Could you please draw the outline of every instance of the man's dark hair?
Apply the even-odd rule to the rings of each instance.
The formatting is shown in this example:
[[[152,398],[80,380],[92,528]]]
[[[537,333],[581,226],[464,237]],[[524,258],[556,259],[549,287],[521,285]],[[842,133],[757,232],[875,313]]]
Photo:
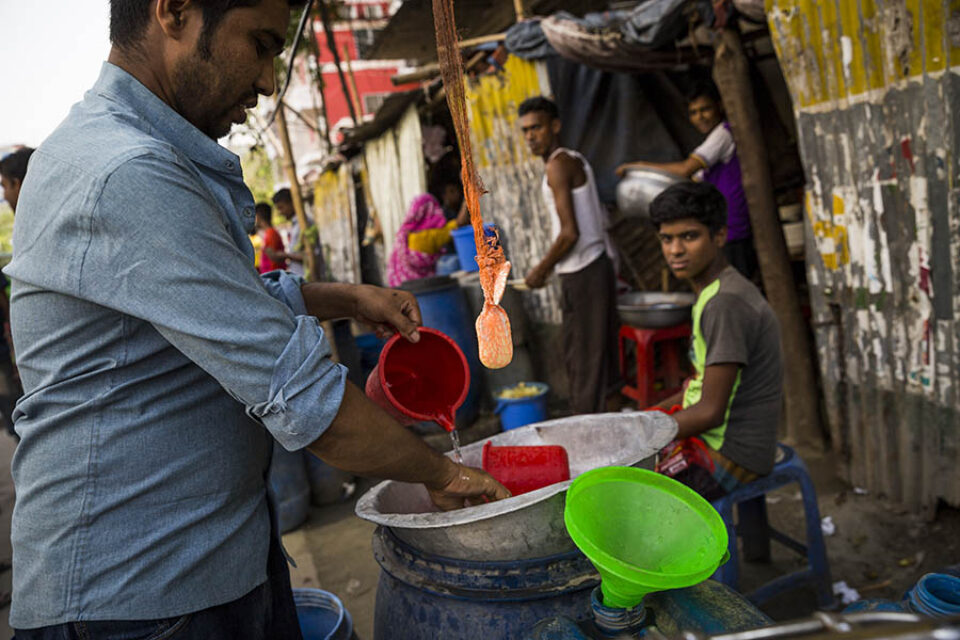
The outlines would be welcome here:
[[[35,149],[28,147],[23,147],[3,157],[0,161],[0,174],[10,180],[16,179],[22,182],[26,174],[28,161]]]
[[[686,94],[688,104],[699,98],[708,98],[717,104],[722,106],[722,100],[718,89],[712,81],[706,79],[695,82]]]
[[[521,103],[518,109],[518,116],[521,117],[529,113],[536,112],[541,112],[545,113],[552,119],[559,119],[559,112],[555,103],[551,100],[542,96],[536,96],[528,99]]]
[[[275,193],[272,197],[273,204],[277,204],[281,202],[292,203],[292,197],[291,192],[289,188],[282,188]]]
[[[712,235],[720,231],[727,224],[727,206],[726,199],[718,189],[709,183],[685,182],[670,187],[657,196],[650,205],[650,219],[658,230],[662,224],[683,219],[693,218],[707,227]]]
[[[263,218],[266,222],[271,222],[272,212],[272,208],[270,204],[265,202],[260,202],[255,205],[255,216]]]
[[[110,0],[110,40],[113,45],[121,49],[129,49],[136,46],[145,33],[150,22],[150,10],[151,0]],[[200,53],[206,57],[210,56],[210,45],[214,33],[227,12],[236,8],[256,6],[262,0],[195,0],[202,10],[203,26],[199,43]],[[305,5],[305,0],[287,0],[289,7],[299,7]]]

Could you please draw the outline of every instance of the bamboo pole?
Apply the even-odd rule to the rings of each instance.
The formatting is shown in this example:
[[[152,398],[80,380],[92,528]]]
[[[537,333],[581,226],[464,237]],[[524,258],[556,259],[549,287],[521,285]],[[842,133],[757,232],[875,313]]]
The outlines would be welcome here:
[[[325,82],[321,70],[321,66],[319,52],[319,46],[316,37],[315,22],[314,15],[311,13],[309,24],[310,32],[309,45],[309,50],[313,60],[313,71],[314,77],[320,97],[320,111],[322,115],[324,126],[324,130],[325,150],[328,155],[332,154],[333,148],[331,137],[330,123],[327,111],[325,89]]]
[[[321,0],[318,4],[321,15],[321,20],[324,30],[328,46],[334,59],[334,63],[337,70],[341,85],[347,104],[354,127],[358,125],[359,121],[353,104],[350,99],[350,94],[345,76],[341,67],[340,56],[334,37],[328,8],[325,0]]]
[[[312,244],[306,233],[308,225],[305,213],[303,199],[297,174],[285,113],[285,108],[281,101],[276,101],[277,116],[276,121],[283,150],[283,159],[282,164],[289,181],[295,214],[301,230],[300,236],[303,243],[303,260],[305,271],[312,281],[317,279],[314,267],[314,257]]]
[[[344,61],[346,66],[348,78],[352,89],[356,112],[362,118],[365,112],[363,108],[352,67],[349,51],[349,47],[346,43],[344,46]]]
[[[802,316],[787,250],[778,215],[769,163],[751,82],[747,60],[738,31],[727,28],[722,31],[715,55],[713,75],[721,94],[728,118],[732,128],[742,169],[743,182],[756,249],[766,294],[780,324],[784,358],[785,379],[784,383],[788,439],[801,446],[822,451],[825,443],[819,417],[819,404],[807,327]]]
[[[523,4],[523,0],[514,0],[514,5],[516,16],[516,22],[522,22],[525,18],[525,14]]]

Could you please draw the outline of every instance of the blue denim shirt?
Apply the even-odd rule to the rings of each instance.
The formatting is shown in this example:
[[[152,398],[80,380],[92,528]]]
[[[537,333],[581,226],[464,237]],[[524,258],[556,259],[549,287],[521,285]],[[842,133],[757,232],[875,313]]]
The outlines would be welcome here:
[[[272,437],[290,451],[302,448],[322,434],[340,409],[346,370],[330,360],[330,347],[316,319],[306,315],[300,279],[280,271],[258,277],[248,236],[254,222],[254,202],[243,182],[238,158],[196,129],[126,72],[107,62],[95,86],[33,155],[22,191],[14,229],[14,259],[4,272],[12,279],[12,331],[25,393],[15,411],[15,427],[22,439],[12,464],[17,496],[13,518],[14,596],[9,620],[14,628],[30,628],[75,620],[148,619],[180,615],[237,599],[265,580],[270,527],[265,480]]]

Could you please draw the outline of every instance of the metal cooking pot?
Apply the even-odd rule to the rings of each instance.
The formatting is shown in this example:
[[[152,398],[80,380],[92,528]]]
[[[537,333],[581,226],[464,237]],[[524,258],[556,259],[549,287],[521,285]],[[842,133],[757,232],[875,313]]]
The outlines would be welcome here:
[[[671,327],[690,321],[692,308],[697,297],[691,293],[633,292],[622,295],[618,298],[617,308],[622,322],[628,325],[641,328],[652,329]]]
[[[649,205],[664,189],[686,180],[670,173],[651,168],[629,169],[616,186],[616,200],[619,211],[625,216],[649,216]]]

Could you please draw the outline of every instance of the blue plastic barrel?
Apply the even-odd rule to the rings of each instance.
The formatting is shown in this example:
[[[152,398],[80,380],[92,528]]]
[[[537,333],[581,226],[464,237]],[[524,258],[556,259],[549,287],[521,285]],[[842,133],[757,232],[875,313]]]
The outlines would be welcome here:
[[[543,421],[547,419],[547,396],[550,388],[547,384],[538,382],[524,383],[528,386],[539,388],[540,392],[538,395],[521,398],[497,398],[495,413],[500,416],[501,424],[504,431]]]
[[[960,615],[960,579],[951,575],[938,573],[931,573],[923,576],[907,594],[910,608],[918,613],[934,617],[944,618]]]
[[[273,448],[272,460],[268,478],[270,490],[273,494],[276,505],[280,531],[284,533],[296,528],[306,520],[310,504],[310,488],[306,467],[305,452],[301,450],[293,452],[288,451],[275,441]]]
[[[426,640],[464,638],[488,640],[512,640],[518,638],[581,640],[577,635],[530,635],[540,621],[563,617],[574,623],[592,624],[591,590],[599,584],[599,577],[589,562],[579,551],[512,561],[464,561],[427,554],[401,541],[390,531],[381,527],[375,532],[373,542],[374,556],[382,568],[375,603],[374,640]],[[644,601],[653,611],[658,628],[668,637],[678,636],[684,631],[694,631],[709,635],[752,629],[770,624],[771,620],[741,595],[719,583],[707,581],[693,587],[652,594]]]
[[[478,414],[480,394],[482,390],[483,377],[478,355],[478,347],[474,320],[471,316],[465,297],[456,280],[448,276],[435,277],[408,281],[402,284],[401,288],[412,292],[418,301],[424,326],[436,329],[446,334],[458,345],[465,355],[469,366],[471,377],[470,387],[466,399],[455,415],[457,428],[464,428],[472,424]]]
[[[350,614],[336,595],[319,589],[292,589],[303,640],[347,640],[352,636],[353,624]]]
[[[354,481],[354,475],[336,468],[328,464],[313,454],[306,452],[307,472],[312,504],[320,506],[341,501],[347,497],[347,486]]]
[[[364,383],[377,364],[382,350],[386,341],[379,338],[373,333],[367,333],[355,336],[354,340],[360,355],[360,365],[362,373],[362,378]]]

